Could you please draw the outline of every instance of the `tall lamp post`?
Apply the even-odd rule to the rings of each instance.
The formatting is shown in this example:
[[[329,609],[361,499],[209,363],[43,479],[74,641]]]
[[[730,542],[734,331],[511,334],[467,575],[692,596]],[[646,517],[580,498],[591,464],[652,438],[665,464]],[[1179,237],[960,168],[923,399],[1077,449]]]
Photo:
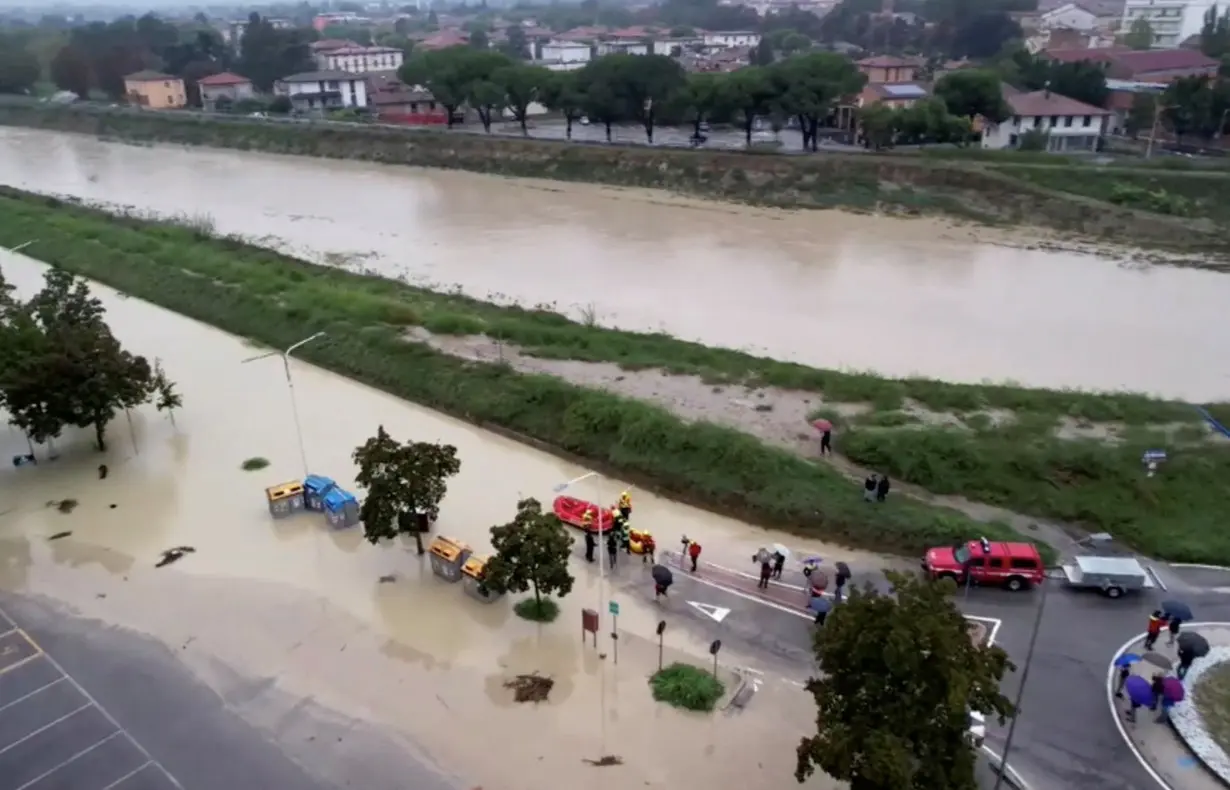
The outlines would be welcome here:
[[[305,345],[325,336],[324,331],[316,333],[293,344],[283,351],[273,351],[243,360],[242,364],[280,355],[283,361],[285,374],[291,403],[292,412],[301,459],[303,465],[305,477],[310,474],[309,470],[304,441],[291,371],[290,362],[292,353]]]
[[[1014,715],[1006,738],[1000,766],[993,790],[999,790],[1009,769],[1008,764],[1009,756],[1013,743],[1016,726],[1020,717],[1020,707],[1026,686],[1045,609],[1048,591],[1050,587],[1049,579],[1043,578],[1042,589],[1024,664],[1022,669],[1021,682],[1014,701]]]

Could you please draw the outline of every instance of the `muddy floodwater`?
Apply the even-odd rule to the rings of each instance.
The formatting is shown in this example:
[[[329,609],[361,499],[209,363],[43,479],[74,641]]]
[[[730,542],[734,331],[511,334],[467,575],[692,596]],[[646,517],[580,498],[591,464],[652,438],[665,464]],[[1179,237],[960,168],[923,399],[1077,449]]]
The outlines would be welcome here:
[[[557,623],[539,628],[512,615],[508,599],[485,606],[432,576],[409,545],[370,546],[357,530],[330,531],[318,515],[273,521],[265,508],[264,487],[303,475],[282,366],[277,358],[243,362],[262,351],[210,328],[97,286],[115,331],[131,350],[161,360],[186,400],[173,420],[147,406],[111,424],[108,454],[92,453],[87,432],[72,432],[56,443],[57,461],[41,446],[39,466],[0,465],[0,587],[25,594],[48,596],[89,616],[147,633],[164,642],[219,693],[247,677],[273,680],[241,713],[255,724],[276,731],[282,716],[304,701],[387,728],[404,748],[466,788],[537,790],[545,788],[792,787],[793,747],[815,714],[804,694],[786,682],[765,684],[754,708],[736,716],[689,716],[652,702],[644,680],[658,660],[653,630],[664,610],[600,587],[591,567],[578,563],[577,582]],[[382,424],[395,438],[445,441],[458,447],[463,472],[451,482],[437,530],[486,551],[489,526],[509,520],[519,497],[552,498],[552,488],[586,470],[302,364],[294,372],[309,467],[354,489],[351,451]],[[785,538],[637,492],[637,518],[663,526],[663,541],[685,532],[701,540],[712,560],[749,556],[754,547]],[[579,636],[580,609],[621,597],[619,665],[582,646]],[[516,673],[548,674],[557,682],[548,703],[514,705],[502,682]],[[678,627],[667,634],[666,661],[682,657],[705,665],[707,640]],[[42,266],[6,253],[0,260],[6,277],[27,294],[40,282]],[[580,496],[611,500],[625,484],[597,476],[576,485]],[[0,426],[0,458],[26,452],[20,432]],[[163,550],[184,544],[196,550],[168,568],[152,567]],[[829,548],[789,538],[796,549],[843,557]],[[259,456],[271,461],[263,471],[241,471],[243,460]],[[624,764],[600,769],[584,761],[617,754]],[[750,660],[730,647],[729,664]],[[77,504],[67,513],[54,505],[70,498]]]
[[[1010,380],[1037,386],[1137,390],[1204,401],[1230,397],[1230,376],[1215,361],[1230,353],[1230,333],[1223,331],[1230,277],[1206,271],[1148,267],[1111,258],[1004,246],[1023,239],[927,220],[886,219],[835,212],[778,212],[672,198],[664,193],[506,179],[449,172],[194,148],[131,146],[60,133],[8,128],[0,131],[0,183],[169,214],[210,217],[219,231],[243,234],[317,260],[365,268],[437,287],[457,286],[475,296],[541,304],[624,328],[665,331],[687,338],[814,365],[971,382]]]

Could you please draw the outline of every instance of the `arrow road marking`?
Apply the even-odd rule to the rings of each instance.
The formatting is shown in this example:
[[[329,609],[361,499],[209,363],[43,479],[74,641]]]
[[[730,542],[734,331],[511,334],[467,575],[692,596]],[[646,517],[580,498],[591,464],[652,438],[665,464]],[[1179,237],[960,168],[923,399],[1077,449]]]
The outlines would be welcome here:
[[[723,621],[726,616],[731,613],[731,609],[717,606],[710,604],[691,601],[687,601],[688,604],[719,623]]]

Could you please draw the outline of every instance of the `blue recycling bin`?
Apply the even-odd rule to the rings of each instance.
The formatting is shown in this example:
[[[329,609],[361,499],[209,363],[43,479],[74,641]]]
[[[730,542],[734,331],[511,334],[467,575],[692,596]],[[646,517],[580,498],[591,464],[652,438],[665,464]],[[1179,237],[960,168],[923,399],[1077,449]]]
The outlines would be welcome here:
[[[335,486],[323,498],[325,516],[330,526],[336,529],[348,528],[360,524],[359,505],[356,495]]]
[[[319,475],[310,474],[303,481],[305,503],[308,510],[319,512],[324,512],[325,508],[324,500],[326,495],[337,486],[333,479]]]

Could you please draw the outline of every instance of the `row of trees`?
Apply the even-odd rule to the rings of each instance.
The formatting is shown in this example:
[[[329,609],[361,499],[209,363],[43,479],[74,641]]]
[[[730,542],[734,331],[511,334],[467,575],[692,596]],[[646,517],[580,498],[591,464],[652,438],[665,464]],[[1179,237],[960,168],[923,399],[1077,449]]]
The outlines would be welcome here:
[[[871,588],[854,590],[815,636],[815,656],[825,674],[806,685],[817,706],[816,731],[800,740],[794,775],[802,783],[817,769],[848,783],[853,790],[897,790],[914,787],[975,790],[976,751],[969,737],[969,712],[973,709],[1003,721],[1016,713],[999,684],[1014,667],[1003,649],[976,644],[969,638],[968,623],[952,602],[955,585],[889,572],[892,594],[881,594]],[[419,538],[416,513],[435,519],[446,490],[446,481],[461,470],[455,446],[395,440],[382,428],[353,454],[359,468],[358,481],[367,490],[361,513],[367,538],[374,544],[408,532]],[[518,614],[549,621],[559,609],[547,596],[567,596],[575,583],[569,569],[573,539],[564,526],[535,499],[523,499],[510,522],[490,528],[492,549],[482,583],[495,594],[533,592],[533,598],[516,604]]]
[[[26,302],[15,297],[13,288],[0,277],[0,403],[12,424],[24,431],[32,442],[45,442],[58,437],[66,426],[93,428],[99,450],[106,450],[106,426],[118,414],[152,401],[159,410],[172,410],[181,406],[181,398],[158,364],[124,350],[106,323],[102,302],[91,296],[86,282],[55,268],[46,274],[44,287]]]

